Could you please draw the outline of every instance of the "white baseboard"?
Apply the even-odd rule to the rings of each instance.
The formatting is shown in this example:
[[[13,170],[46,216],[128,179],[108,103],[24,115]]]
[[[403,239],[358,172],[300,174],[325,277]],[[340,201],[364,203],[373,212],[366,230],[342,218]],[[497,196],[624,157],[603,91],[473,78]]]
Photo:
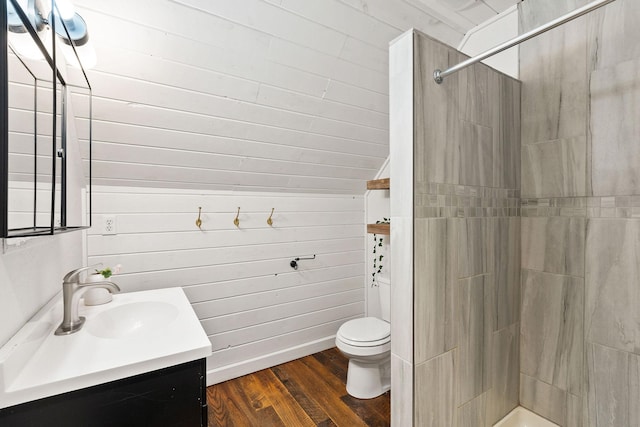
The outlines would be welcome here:
[[[207,386],[213,385],[251,373],[274,366],[322,351],[330,348],[335,347],[335,335],[331,335],[323,338],[262,356],[257,358],[246,360],[230,365],[208,370],[206,380]],[[215,353],[210,357],[215,358]]]

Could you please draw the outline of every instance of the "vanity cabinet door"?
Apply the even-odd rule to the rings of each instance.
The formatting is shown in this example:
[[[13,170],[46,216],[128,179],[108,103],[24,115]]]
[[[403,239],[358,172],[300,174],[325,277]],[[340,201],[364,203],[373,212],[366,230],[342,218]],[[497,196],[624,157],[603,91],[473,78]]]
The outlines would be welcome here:
[[[172,367],[119,380],[3,409],[0,409],[0,427],[34,427],[38,426],[91,427],[194,427],[207,425],[206,387],[205,379],[206,369],[205,358]]]

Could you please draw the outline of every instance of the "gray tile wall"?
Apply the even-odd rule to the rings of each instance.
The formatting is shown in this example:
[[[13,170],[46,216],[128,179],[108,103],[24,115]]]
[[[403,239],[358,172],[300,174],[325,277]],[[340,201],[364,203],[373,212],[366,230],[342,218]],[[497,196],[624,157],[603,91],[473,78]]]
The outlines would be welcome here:
[[[521,404],[562,426],[623,427],[640,425],[640,264],[640,120],[640,1],[619,0],[598,11],[521,45],[522,115],[522,243],[521,379],[520,390]],[[585,0],[528,0],[519,4],[521,31],[525,31],[589,2]]]
[[[452,65],[465,58],[455,50],[418,33],[414,40],[414,180],[414,357],[415,371],[413,424],[420,427],[491,426],[516,406],[519,400],[520,344],[519,328],[520,298],[520,83],[483,65],[475,66],[447,78],[442,85],[436,85],[432,80],[433,69]]]

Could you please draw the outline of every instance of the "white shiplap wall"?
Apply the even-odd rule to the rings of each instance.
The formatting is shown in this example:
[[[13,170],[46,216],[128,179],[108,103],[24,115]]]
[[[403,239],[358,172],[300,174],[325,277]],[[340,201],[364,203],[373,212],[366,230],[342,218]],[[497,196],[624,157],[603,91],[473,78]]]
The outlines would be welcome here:
[[[208,360],[208,384],[215,383],[333,346],[333,336],[341,323],[364,313],[365,254],[363,250],[365,180],[372,179],[388,154],[388,43],[411,26],[451,44],[457,44],[464,32],[497,11],[486,2],[475,2],[472,8],[429,0],[241,0],[237,1],[159,0],[76,0],[77,7],[89,24],[99,64],[88,73],[94,90],[94,184],[104,185],[94,193],[94,226],[88,238],[89,262],[122,263],[125,272],[115,280],[127,291],[182,285],[212,342],[214,353]],[[102,215],[116,215],[118,236],[100,235]],[[300,271],[290,270],[291,258],[318,253],[316,261],[301,262]],[[204,232],[194,229],[198,206],[203,206]],[[265,222],[271,207],[276,207],[273,229]],[[87,128],[87,119],[79,117],[76,124],[81,135]],[[232,223],[237,207],[241,207],[240,230]]]
[[[61,292],[61,278],[69,271],[80,266],[83,261],[83,236],[81,232],[59,234],[55,236],[42,236],[25,242],[20,239],[0,239],[0,347],[6,343],[38,310],[57,294]]]
[[[127,291],[183,285],[216,350],[208,362],[210,384],[332,346],[335,330],[345,320],[362,315],[364,306],[363,199],[348,194],[364,194],[364,180],[372,178],[388,154],[388,43],[411,26],[455,46],[466,31],[517,0],[454,1],[428,0],[179,0],[75,0],[76,6],[88,23],[99,64],[88,73],[94,89],[94,184],[113,185],[94,189],[94,225],[88,238],[89,262],[122,263],[126,271],[115,280]],[[0,283],[31,292],[32,288],[5,277],[20,270],[28,259],[59,261],[57,254],[69,251],[63,246],[34,257],[0,257]],[[118,236],[99,235],[102,214],[117,216]],[[316,253],[319,259],[302,264],[296,273],[287,266],[292,257]],[[204,231],[193,230],[198,206],[204,207]],[[240,231],[231,224],[238,205],[242,207]],[[271,207],[276,207],[273,229],[264,223]],[[87,129],[87,119],[79,116],[76,124],[81,135]],[[240,194],[223,190],[251,190]]]
[[[212,384],[334,346],[334,335],[340,324],[349,319],[362,316],[364,311],[364,264],[363,243],[364,217],[362,196],[235,192],[214,192],[116,187],[97,187],[94,193],[94,226],[88,234],[89,263],[123,264],[123,273],[113,278],[125,292],[176,286],[183,287],[212,342],[214,353],[208,360],[208,383]],[[100,235],[104,215],[115,215],[118,235]],[[317,255],[316,260],[298,262],[300,267],[296,272],[288,265],[292,258]],[[195,228],[198,207],[202,207],[202,231]],[[237,207],[241,208],[239,229],[233,223]],[[272,228],[265,222],[274,207]]]
[[[225,190],[284,191],[363,194],[365,180],[371,179],[388,154],[388,43],[411,26],[451,44],[457,44],[468,29],[498,12],[504,3],[513,4],[516,0],[467,1],[445,2],[437,0],[235,0],[75,0],[76,6],[88,23],[98,59],[97,66],[88,73],[94,90],[94,176],[96,184]],[[86,120],[79,118],[80,133],[87,127]]]

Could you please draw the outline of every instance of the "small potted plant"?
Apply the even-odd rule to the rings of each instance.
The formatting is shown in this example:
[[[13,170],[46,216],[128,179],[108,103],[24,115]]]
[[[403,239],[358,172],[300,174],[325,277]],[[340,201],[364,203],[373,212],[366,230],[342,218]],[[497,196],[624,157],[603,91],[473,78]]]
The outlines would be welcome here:
[[[99,305],[111,302],[112,300],[112,294],[107,289],[101,288],[94,288],[87,290],[84,294],[84,305]],[[120,263],[112,268],[108,267],[101,270],[96,269],[94,273],[87,276],[86,282],[89,283],[103,282],[108,280],[113,274],[119,274],[121,267]]]

